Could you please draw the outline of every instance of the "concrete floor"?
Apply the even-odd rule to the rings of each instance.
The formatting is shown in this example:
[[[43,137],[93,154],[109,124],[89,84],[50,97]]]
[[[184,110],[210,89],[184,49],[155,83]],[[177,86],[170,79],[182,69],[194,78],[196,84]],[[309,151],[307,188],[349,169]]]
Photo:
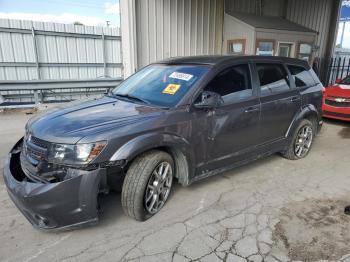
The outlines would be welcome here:
[[[143,223],[137,222],[125,216],[122,211],[119,194],[112,194],[103,198],[100,223],[96,226],[72,231],[57,233],[42,232],[34,229],[19,212],[9,198],[2,180],[0,178],[0,261],[127,261],[188,261],[192,260],[209,261],[286,261],[293,260],[304,261],[335,260],[350,261],[350,217],[343,214],[344,206],[350,203],[350,124],[334,121],[327,121],[314,144],[312,151],[306,159],[295,161],[289,161],[275,155],[230,172],[203,180],[186,188],[176,186],[168,203],[158,215]],[[7,114],[0,114],[0,152],[1,164],[11,146],[22,135],[25,122],[30,116],[19,112]]]

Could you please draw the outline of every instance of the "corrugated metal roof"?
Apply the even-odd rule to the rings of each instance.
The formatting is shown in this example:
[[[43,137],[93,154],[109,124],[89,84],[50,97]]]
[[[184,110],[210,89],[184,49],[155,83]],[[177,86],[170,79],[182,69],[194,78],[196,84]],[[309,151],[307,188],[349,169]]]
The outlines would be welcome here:
[[[283,30],[291,31],[306,32],[317,33],[317,32],[313,30],[283,18],[275,16],[260,16],[252,14],[233,12],[228,10],[228,14],[256,28],[266,29]]]

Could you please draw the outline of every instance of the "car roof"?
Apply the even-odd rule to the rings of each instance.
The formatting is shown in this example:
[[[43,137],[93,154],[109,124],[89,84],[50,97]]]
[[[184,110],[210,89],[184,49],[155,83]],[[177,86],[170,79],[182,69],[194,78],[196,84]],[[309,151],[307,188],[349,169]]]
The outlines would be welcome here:
[[[276,56],[241,56],[219,55],[208,55],[204,56],[194,56],[176,57],[165,59],[161,61],[155,63],[162,64],[189,64],[210,65],[215,66],[226,62],[233,61],[250,61],[248,60],[262,61],[281,62],[294,64],[309,68],[307,61],[293,58],[289,58]]]

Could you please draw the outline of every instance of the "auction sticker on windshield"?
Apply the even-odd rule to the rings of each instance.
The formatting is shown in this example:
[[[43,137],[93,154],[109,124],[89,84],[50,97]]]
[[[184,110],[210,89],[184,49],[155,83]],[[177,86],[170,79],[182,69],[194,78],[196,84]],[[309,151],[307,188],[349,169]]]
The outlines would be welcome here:
[[[181,80],[188,81],[191,79],[192,79],[193,75],[184,73],[176,72],[172,72],[174,73],[170,74],[169,78],[177,79]]]
[[[167,94],[174,95],[179,89],[181,85],[177,84],[168,84],[164,90],[163,89],[162,93]]]

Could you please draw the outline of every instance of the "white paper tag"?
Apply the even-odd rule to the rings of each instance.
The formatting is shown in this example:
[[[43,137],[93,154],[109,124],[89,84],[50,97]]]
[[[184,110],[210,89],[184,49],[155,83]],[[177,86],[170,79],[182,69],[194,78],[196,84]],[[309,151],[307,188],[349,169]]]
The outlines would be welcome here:
[[[192,79],[193,75],[184,73],[177,72],[173,72],[169,77],[170,78],[177,79],[181,80],[188,81],[191,79]]]

